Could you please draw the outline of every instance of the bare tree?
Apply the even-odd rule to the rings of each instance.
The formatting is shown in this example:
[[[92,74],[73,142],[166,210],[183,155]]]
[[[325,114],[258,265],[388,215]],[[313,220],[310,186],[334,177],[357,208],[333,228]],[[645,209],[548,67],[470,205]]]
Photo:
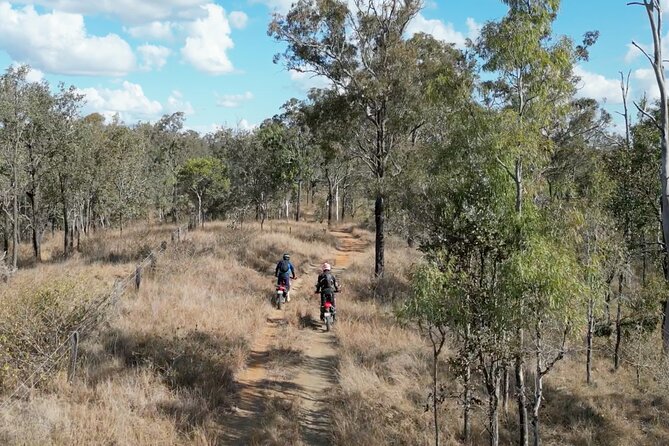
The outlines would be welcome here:
[[[666,257],[669,253],[669,206],[669,155],[668,151],[669,139],[669,113],[667,101],[667,93],[664,68],[664,62],[662,54],[662,24],[663,8],[660,0],[643,0],[643,2],[629,2],[628,5],[642,5],[646,10],[653,39],[653,54],[651,55],[634,41],[633,45],[641,51],[649,61],[654,71],[660,95],[659,106],[660,115],[658,120],[636,104],[637,109],[654,123],[660,133],[661,161],[661,214],[663,237],[665,253],[665,279],[669,281],[669,269],[666,264]],[[667,315],[669,311],[669,300],[665,302],[663,329],[663,348],[665,353],[669,353],[669,319]]]

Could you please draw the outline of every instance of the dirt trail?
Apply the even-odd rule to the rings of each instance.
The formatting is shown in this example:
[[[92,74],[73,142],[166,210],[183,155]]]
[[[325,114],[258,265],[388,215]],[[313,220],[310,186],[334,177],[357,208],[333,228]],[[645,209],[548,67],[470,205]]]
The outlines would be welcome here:
[[[291,301],[283,312],[275,309],[268,316],[266,326],[252,348],[247,368],[238,375],[237,380],[240,389],[237,410],[231,415],[224,437],[226,444],[247,444],[252,441],[254,433],[260,430],[266,402],[272,397],[296,400],[299,405],[299,417],[301,440],[306,445],[330,445],[328,413],[324,401],[334,381],[337,357],[335,336],[333,332],[327,333],[320,321],[305,317],[300,323],[304,328],[294,345],[290,345],[290,352],[301,352],[299,359],[285,376],[276,372],[276,363],[289,353],[284,346],[279,346],[287,325],[284,311],[291,311]],[[332,232],[340,240],[332,271],[339,277],[349,264],[353,255],[364,250],[368,246],[365,241],[357,239],[347,232]],[[318,299],[310,293],[311,282],[305,278],[295,283],[291,292],[292,299],[308,299],[312,304]],[[338,306],[345,315],[345,307],[339,300]],[[318,315],[316,304],[312,313]]]

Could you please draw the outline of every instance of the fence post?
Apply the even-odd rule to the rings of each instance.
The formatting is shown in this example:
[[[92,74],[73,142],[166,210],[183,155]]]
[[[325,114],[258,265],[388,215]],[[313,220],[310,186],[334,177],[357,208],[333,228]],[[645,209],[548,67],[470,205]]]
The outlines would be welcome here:
[[[71,383],[73,382],[76,374],[76,365],[78,353],[79,339],[79,335],[78,331],[74,331],[71,335],[70,350],[70,364],[68,372],[68,382]]]
[[[141,281],[141,273],[142,271],[141,264],[138,264],[136,268],[135,275],[135,280],[136,290],[138,290],[140,289]]]
[[[177,230],[177,241],[180,242],[181,242],[181,228],[180,226]]]
[[[155,273],[157,266],[157,258],[156,254],[152,252],[150,256],[150,269],[152,273]]]

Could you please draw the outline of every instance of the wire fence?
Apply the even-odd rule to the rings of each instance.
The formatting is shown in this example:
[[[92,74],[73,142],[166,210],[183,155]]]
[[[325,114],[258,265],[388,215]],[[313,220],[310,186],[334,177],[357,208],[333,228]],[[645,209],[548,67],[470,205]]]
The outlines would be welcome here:
[[[111,292],[103,294],[98,298],[92,300],[87,304],[83,314],[76,325],[62,340],[55,349],[48,353],[45,357],[35,368],[28,377],[22,380],[0,405],[0,412],[6,411],[28,396],[34,387],[43,381],[62,365],[64,360],[68,355],[72,355],[71,368],[76,367],[76,353],[79,341],[84,336],[89,335],[108,319],[109,310],[117,304],[123,294],[132,287],[138,289],[140,286],[142,273],[147,267],[154,268],[159,254],[163,253],[168,247],[167,241],[163,241],[159,246],[151,251],[142,261],[138,263],[134,271],[123,278],[114,283]],[[188,224],[179,227],[171,233],[171,240],[173,244],[182,241],[184,235],[188,229]],[[69,377],[74,378],[74,370],[70,370]]]

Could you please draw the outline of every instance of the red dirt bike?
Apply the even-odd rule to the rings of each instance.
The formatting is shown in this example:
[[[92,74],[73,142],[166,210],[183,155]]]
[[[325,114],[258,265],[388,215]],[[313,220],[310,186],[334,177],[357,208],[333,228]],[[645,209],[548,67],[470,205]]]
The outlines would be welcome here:
[[[334,293],[338,293],[342,290],[338,290],[333,293],[325,294],[325,298],[321,310],[323,317],[323,321],[325,322],[326,332],[330,331],[336,319],[336,311],[333,300],[334,300]],[[322,293],[316,292],[317,295]]]
[[[281,280],[279,284],[275,288],[275,294],[273,298],[273,302],[278,310],[281,310],[284,303],[286,303],[289,299],[289,292],[287,289],[285,280]],[[292,279],[297,281],[297,278]]]

